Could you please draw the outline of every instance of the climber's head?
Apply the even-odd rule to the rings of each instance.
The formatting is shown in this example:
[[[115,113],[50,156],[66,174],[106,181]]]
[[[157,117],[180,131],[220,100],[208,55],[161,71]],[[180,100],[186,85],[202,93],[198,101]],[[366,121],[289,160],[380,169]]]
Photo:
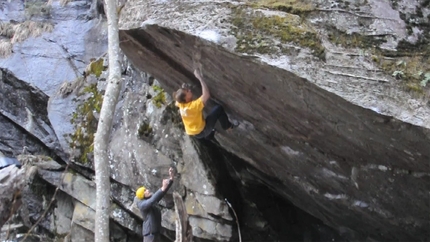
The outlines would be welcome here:
[[[146,199],[144,198],[148,198],[152,196],[152,194],[149,189],[147,189],[143,186],[139,188],[136,191],[136,197],[141,200]]]
[[[192,93],[191,88],[188,87],[183,85],[183,87],[179,89],[175,92],[174,91],[173,96],[178,103],[187,103],[192,101],[193,94]]]

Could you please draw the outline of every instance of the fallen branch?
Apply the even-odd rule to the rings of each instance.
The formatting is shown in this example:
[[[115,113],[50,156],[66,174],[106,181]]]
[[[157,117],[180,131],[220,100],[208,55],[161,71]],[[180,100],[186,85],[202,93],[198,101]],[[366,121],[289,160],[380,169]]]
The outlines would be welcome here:
[[[359,53],[355,53],[347,52],[337,51],[331,50],[327,48],[326,47],[326,51],[330,52],[332,54],[336,54],[348,56],[363,56],[363,54]]]
[[[10,230],[13,230],[18,229],[24,227],[24,225],[22,224],[10,224],[9,223],[8,228],[4,228],[4,226],[1,230],[1,232],[8,232],[8,234]],[[9,238],[7,237],[6,237],[7,239]]]
[[[322,69],[324,71],[331,74],[336,75],[344,76],[349,77],[358,78],[371,81],[374,81],[387,83],[390,81],[383,79],[379,79],[362,76],[359,76],[351,74],[336,72],[331,71]]]
[[[352,66],[345,66],[339,65],[327,64],[324,66],[329,66],[333,67],[342,68],[354,69],[363,70],[371,72],[381,72],[381,70],[377,69],[363,69],[362,67]]]

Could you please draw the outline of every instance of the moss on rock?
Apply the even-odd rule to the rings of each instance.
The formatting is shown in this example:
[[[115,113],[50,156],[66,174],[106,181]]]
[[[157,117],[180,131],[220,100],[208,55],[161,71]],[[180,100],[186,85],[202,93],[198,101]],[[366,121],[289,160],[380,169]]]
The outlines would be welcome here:
[[[78,106],[76,111],[72,115],[71,123],[72,123],[75,129],[74,133],[70,135],[71,140],[70,145],[72,149],[76,150],[79,155],[77,158],[77,162],[84,164],[86,164],[90,161],[90,157],[92,157],[94,149],[94,135],[97,129],[98,121],[95,117],[95,115],[100,113],[103,100],[103,94],[97,90],[97,84],[93,84],[85,87],[80,95],[88,95],[88,97]]]
[[[376,48],[380,46],[382,44],[386,42],[386,39],[382,36],[370,36],[362,35],[358,33],[354,33],[348,34],[346,32],[331,28],[328,34],[328,40],[333,44],[348,48],[359,48],[363,49]]]
[[[379,47],[386,40],[381,36],[367,36],[356,33],[349,34],[332,28],[328,36],[331,43],[347,48],[357,48],[369,51],[372,62],[376,63],[382,71],[402,81],[407,89],[419,93],[423,93],[426,82],[425,81],[425,75],[430,72],[430,48],[427,41],[421,40],[415,44],[411,44],[405,41],[400,41],[396,51],[385,50]]]
[[[430,57],[425,55],[413,55],[411,56],[405,56],[397,58],[380,58],[380,62],[377,62],[382,70],[398,79],[404,81],[405,87],[410,90],[419,93],[423,93],[427,82],[425,82],[426,76],[430,75]]]
[[[104,62],[102,58],[99,58],[99,59],[92,61],[89,65],[89,72],[91,72],[86,74],[93,74],[97,77],[100,77],[102,73],[105,69],[104,65],[103,64]]]
[[[158,93],[152,98],[152,100],[154,104],[157,108],[161,108],[166,102],[166,98],[164,90],[161,87],[154,85],[152,86],[154,91]]]
[[[138,131],[139,138],[140,137],[147,137],[151,135],[152,133],[152,128],[149,123],[148,123],[144,121],[140,124]]]
[[[291,14],[285,14],[285,16],[272,15],[268,16],[259,11],[251,10],[247,9],[242,6],[239,6],[232,9],[233,12],[231,22],[235,27],[232,34],[237,38],[237,42],[236,51],[238,52],[252,54],[252,53],[269,54],[274,54],[280,52],[284,53],[288,50],[282,44],[292,43],[302,47],[309,48],[316,57],[323,58],[325,49],[322,45],[321,41],[318,37],[316,32],[310,25],[306,24],[300,16]]]
[[[261,1],[257,1],[251,5],[257,8],[266,8],[281,11],[288,13],[300,15],[306,14],[314,10],[315,6],[309,1],[291,0],[259,0]]]

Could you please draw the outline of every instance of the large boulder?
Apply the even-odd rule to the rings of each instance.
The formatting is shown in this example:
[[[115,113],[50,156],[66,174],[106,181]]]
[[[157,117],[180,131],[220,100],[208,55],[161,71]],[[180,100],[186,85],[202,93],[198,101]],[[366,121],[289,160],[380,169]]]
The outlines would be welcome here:
[[[203,74],[213,97],[225,107],[232,118],[239,120],[241,124],[232,134],[220,133],[216,138],[222,148],[245,160],[252,167],[239,173],[245,187],[258,179],[275,192],[352,239],[411,240],[428,240],[430,222],[427,215],[430,211],[428,193],[430,168],[429,119],[430,110],[427,99],[428,51],[428,3],[399,1],[391,4],[378,0],[327,4],[309,0],[307,4],[291,1],[247,1],[235,2],[217,1],[183,2],[134,0],[128,2],[121,13],[120,26],[121,48],[135,67],[153,75],[169,94],[184,82],[199,83],[192,75],[196,62],[202,65]],[[407,19],[415,15],[418,22],[427,24],[417,25]]]
[[[372,1],[316,3],[311,1],[197,2],[147,1],[127,1],[121,12],[121,46],[126,55],[122,64],[123,81],[121,94],[115,113],[109,151],[112,180],[112,239],[117,241],[140,240],[140,213],[132,202],[135,189],[143,184],[153,190],[158,189],[170,166],[175,166],[178,172],[174,186],[162,202],[164,235],[171,239],[175,221],[171,192],[177,191],[183,200],[195,240],[230,241],[237,240],[235,215],[224,200],[230,201],[238,216],[244,241],[316,240],[320,241],[369,240],[427,240],[429,169],[429,127],[426,80],[428,69],[427,28],[428,5],[414,1]],[[84,241],[93,239],[94,188],[90,137],[94,134],[106,81],[106,23],[104,19],[92,19],[98,1],[71,1],[63,7],[58,0],[50,5],[25,5],[19,1],[2,1],[0,16],[14,25],[29,20],[51,24],[40,35],[14,42],[9,56],[1,59],[0,65],[13,71],[2,71],[3,95],[0,120],[6,133],[0,143],[1,150],[8,156],[24,152],[49,155],[59,162],[42,155],[42,164],[32,155],[26,163],[38,163],[38,174],[27,189],[17,226],[31,227],[46,210],[57,187],[55,202],[35,229],[44,242],[49,236],[74,241]],[[195,64],[200,64],[215,101],[222,103],[231,117],[241,122],[233,133],[218,132],[214,143],[197,141],[184,134],[183,126],[169,94],[184,82],[198,83],[192,74]],[[72,147],[78,130],[85,131],[79,156]],[[65,152],[73,157],[68,170],[64,173]],[[323,224],[309,213],[336,229],[337,233]],[[30,12],[40,6],[44,11]]]

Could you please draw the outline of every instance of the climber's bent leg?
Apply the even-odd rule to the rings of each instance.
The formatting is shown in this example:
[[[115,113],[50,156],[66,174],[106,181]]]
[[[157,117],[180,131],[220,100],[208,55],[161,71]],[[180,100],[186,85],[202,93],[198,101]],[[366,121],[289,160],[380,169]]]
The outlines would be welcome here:
[[[206,138],[210,136],[213,136],[215,131],[214,131],[216,123],[219,119],[222,128],[225,130],[233,127],[232,122],[231,124],[222,106],[218,105],[214,107],[206,118],[206,122],[204,130],[199,134],[194,136],[199,139]]]
[[[222,128],[225,130],[230,128],[233,126],[232,125],[229,120],[227,115],[224,110],[224,108],[220,105],[218,105],[214,107],[206,118],[206,126],[207,126],[212,129],[211,130],[215,127],[217,120],[219,120]]]

